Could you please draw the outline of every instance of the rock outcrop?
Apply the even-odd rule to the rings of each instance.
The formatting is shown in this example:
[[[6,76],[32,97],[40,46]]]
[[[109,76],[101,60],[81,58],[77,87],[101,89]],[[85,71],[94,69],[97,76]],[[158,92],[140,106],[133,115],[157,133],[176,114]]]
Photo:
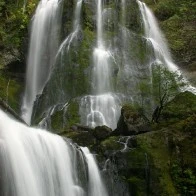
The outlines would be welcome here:
[[[148,120],[142,113],[139,109],[137,109],[130,105],[124,105],[121,110],[121,115],[118,122],[116,131],[115,129],[112,135],[135,135],[147,132],[151,130],[150,128],[150,124]]]

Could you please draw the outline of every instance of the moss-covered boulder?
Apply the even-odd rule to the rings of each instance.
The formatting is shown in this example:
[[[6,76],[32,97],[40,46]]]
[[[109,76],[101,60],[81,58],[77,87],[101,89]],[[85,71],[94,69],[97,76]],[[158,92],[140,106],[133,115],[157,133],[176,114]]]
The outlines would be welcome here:
[[[80,131],[78,132],[71,130],[68,132],[66,132],[59,134],[65,137],[69,138],[75,143],[81,146],[86,147],[86,146],[90,147],[96,144],[97,143],[96,139],[92,134],[91,132],[85,131]]]
[[[99,126],[95,127],[95,129],[93,131],[93,135],[94,135],[96,139],[101,140],[103,140],[110,136],[110,135],[112,131],[112,129],[104,125],[105,126]]]
[[[135,135],[150,131],[150,127],[149,123],[147,119],[142,113],[140,110],[140,109],[128,104],[127,104],[123,106],[121,110],[121,115],[118,122],[117,127],[117,129],[113,132],[114,136],[115,134],[128,135]]]
[[[189,117],[196,113],[196,95],[188,91],[184,91],[186,92],[179,93],[174,99],[167,103],[162,113],[162,120],[166,121],[167,123],[177,121],[188,118]]]

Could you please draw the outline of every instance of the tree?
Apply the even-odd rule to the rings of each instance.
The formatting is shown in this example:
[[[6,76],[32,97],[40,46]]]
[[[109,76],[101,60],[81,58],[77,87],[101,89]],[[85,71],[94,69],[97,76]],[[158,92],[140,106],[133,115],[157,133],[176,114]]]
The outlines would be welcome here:
[[[165,66],[161,65],[155,65],[153,69],[152,70],[152,92],[154,101],[157,106],[153,113],[152,118],[152,122],[158,122],[162,111],[167,102],[171,100],[180,90],[185,84],[182,77],[179,73],[175,72],[170,72]]]

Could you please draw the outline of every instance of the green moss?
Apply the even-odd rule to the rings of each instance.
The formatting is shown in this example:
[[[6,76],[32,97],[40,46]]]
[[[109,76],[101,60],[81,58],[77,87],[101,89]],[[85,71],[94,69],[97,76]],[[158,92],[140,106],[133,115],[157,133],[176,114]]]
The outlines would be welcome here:
[[[160,186],[162,191],[162,195],[177,195],[177,193],[172,181],[169,171],[170,155],[170,153],[167,147],[166,140],[169,136],[167,133],[161,132],[163,133],[157,132],[158,133],[153,132],[153,133],[146,134],[139,136],[138,137],[138,144],[142,150],[146,152],[149,156],[151,160],[149,160],[151,164],[155,165],[152,167],[156,168],[154,175],[158,177],[159,185]]]
[[[107,150],[111,151],[110,150],[114,151],[123,149],[123,145],[118,142],[119,138],[120,137],[112,136],[100,143],[100,145],[103,150],[103,151]]]
[[[137,2],[135,1],[127,1],[126,8],[125,13],[126,11],[126,24],[125,24],[127,28],[131,30],[131,31],[136,33],[141,34],[142,28],[141,29],[140,15],[138,13],[139,8]]]
[[[22,88],[20,82],[19,82],[16,80],[8,78],[8,77],[4,75],[6,74],[0,73],[0,97],[8,103],[8,105],[16,111],[19,112],[20,110],[20,95]]]
[[[75,124],[80,122],[79,109],[79,103],[78,105],[77,101],[72,101],[71,104],[70,102],[66,112],[66,117],[67,121],[66,126],[69,127]]]
[[[87,28],[84,31],[79,33],[78,37],[81,37],[81,40],[75,40],[71,45],[70,49],[68,53],[65,50],[65,54],[62,56],[63,60],[63,64],[67,65],[63,68],[59,69],[57,77],[61,80],[64,80],[63,84],[64,84],[62,88],[63,88],[67,95],[68,94],[72,96],[70,97],[75,97],[80,96],[87,93],[90,87],[89,80],[89,70],[88,70],[91,59],[92,52],[92,48],[93,46],[92,41],[94,38],[94,33]],[[61,81],[59,82],[62,83]]]
[[[82,25],[84,29],[87,28],[91,31],[94,31],[95,29],[93,18],[94,16],[93,9],[91,5],[87,3],[84,3],[82,7],[82,16],[83,22],[82,20]]]
[[[58,111],[56,111],[51,117],[51,127],[54,133],[55,132],[59,132],[57,133],[64,131],[64,111],[62,110]]]
[[[133,195],[138,196],[144,196],[146,195],[145,191],[146,192],[144,185],[145,184],[145,180],[144,178],[142,179],[135,176],[131,177],[127,180],[130,185],[131,189],[132,189]]]
[[[186,92],[178,94],[175,98],[168,103],[165,107],[162,114],[163,118],[167,123],[171,122],[173,123],[182,119],[185,119],[191,116],[195,113],[196,113],[196,95],[195,95],[190,92],[186,91]]]
[[[73,142],[74,142],[81,146],[86,146],[90,147],[94,145],[95,145],[96,141],[94,137],[93,137],[91,133],[87,132],[70,132],[72,131],[68,132],[62,135],[69,138],[73,140]]]
[[[196,193],[196,188],[195,190],[196,182],[196,176],[192,170],[193,169],[187,168],[182,168],[180,163],[178,162],[174,162],[172,165],[171,170],[171,174],[174,181],[178,190],[184,195],[195,195]]]

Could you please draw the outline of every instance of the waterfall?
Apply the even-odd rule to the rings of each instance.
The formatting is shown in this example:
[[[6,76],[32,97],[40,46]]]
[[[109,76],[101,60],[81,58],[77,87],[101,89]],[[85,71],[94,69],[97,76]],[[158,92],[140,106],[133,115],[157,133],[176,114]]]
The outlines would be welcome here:
[[[20,123],[13,120],[0,110],[0,195],[21,196],[87,196],[85,195],[94,196],[107,196],[98,168],[92,154],[91,154],[87,148],[82,148],[83,153],[67,140],[55,135],[40,129],[30,128]],[[89,177],[87,177],[87,168],[88,166],[88,173]]]
[[[167,41],[164,36],[159,27],[155,17],[151,11],[146,5],[146,4],[138,0],[137,1],[142,16],[142,20],[144,25],[144,31],[147,42],[153,49],[155,55],[155,59],[152,59],[152,62],[150,62],[151,64],[155,63],[162,64],[167,67],[169,71],[175,72],[179,74],[179,75],[183,75],[182,74],[178,67],[174,63],[170,54],[169,49],[167,45]],[[196,88],[190,85],[187,79],[183,77],[183,81],[187,84],[184,90],[189,90],[193,92],[194,93],[196,93]]]
[[[82,4],[83,0],[77,0],[76,6],[74,14],[73,26],[73,30],[66,38],[62,43],[60,46],[56,56],[58,57],[60,53],[63,57],[64,54],[64,50],[68,52],[69,52],[70,46],[74,39],[77,35],[80,29],[80,19]]]
[[[166,40],[164,36],[158,26],[158,24],[155,18],[150,10],[146,5],[145,3],[141,2],[139,0],[137,1],[141,12],[142,18],[144,25],[145,37],[147,40],[152,46],[153,47],[156,59],[156,61],[159,61],[163,63],[167,66],[170,71],[175,71],[178,69],[174,64],[172,61],[171,55],[170,55]]]
[[[116,128],[117,121],[119,116],[120,106],[121,101],[117,95],[111,94],[107,93],[109,94],[95,95],[97,96],[90,95],[86,96],[81,99],[80,110],[81,120],[82,124],[85,124],[91,127],[101,126],[102,125],[106,125],[114,129]]]
[[[93,156],[88,149],[89,148],[83,147],[82,150],[87,161],[88,165],[89,183],[90,183],[88,193],[89,196],[108,196],[107,192],[103,183],[102,182],[101,178],[97,165]]]
[[[135,37],[133,33],[130,29],[127,28],[127,11],[126,7],[127,5],[127,1],[125,0],[121,0],[121,9],[122,11],[120,23],[120,27],[121,45],[121,50],[118,52],[122,54],[123,55],[119,58],[122,58],[122,65],[119,70],[120,70],[118,74],[118,79],[116,80],[123,80],[129,83],[129,85],[123,93],[128,97],[128,96],[133,97],[135,93],[134,93],[136,90],[136,85],[137,85],[140,78],[138,77],[139,75],[140,70],[137,68],[142,65],[138,65],[133,59],[134,58],[130,58],[130,55],[134,49],[134,48],[135,47],[129,46],[133,44]]]
[[[55,62],[49,79],[46,85],[46,80],[40,74],[36,74],[36,79],[32,79],[33,74],[27,77],[26,93],[24,99],[23,106],[24,116],[31,118],[33,103],[35,99],[36,103],[33,109],[32,123],[42,121],[42,124],[47,124],[46,121],[50,122],[52,115],[63,109],[63,105],[67,104],[68,111],[73,105],[77,106],[74,111],[79,117],[71,122],[74,123],[80,123],[92,127],[105,125],[115,129],[120,115],[121,104],[128,103],[138,104],[151,113],[154,106],[154,102],[151,96],[153,91],[152,78],[152,67],[156,64],[163,64],[171,71],[175,71],[180,74],[181,73],[173,61],[168,48],[167,43],[152,13],[144,3],[138,0],[130,1],[122,0],[113,2],[111,1],[97,0],[91,1],[75,0],[74,3],[65,2],[65,12],[63,18],[63,22],[62,35],[64,38],[53,57]],[[33,94],[32,88],[36,82],[38,78],[43,78],[45,87],[42,95],[36,99],[38,92]],[[145,83],[148,92],[145,95],[140,87],[140,83]],[[184,77],[184,81],[188,84],[186,90],[191,90],[196,89],[190,86]],[[42,53],[43,49],[39,49],[40,56],[45,57]],[[65,119],[65,123],[69,123],[69,119]],[[54,24],[51,24],[49,28],[53,28]],[[39,9],[37,8],[36,16]],[[43,71],[39,73],[47,73]],[[54,3],[54,0],[49,1]],[[33,21],[35,22],[35,16]],[[40,47],[44,44],[40,44]]]
[[[51,70],[54,63],[55,57],[59,44],[59,32],[61,25],[61,1],[55,0],[41,0],[36,10],[36,12],[33,18],[31,30],[29,51],[28,54],[27,68],[26,79],[26,86],[25,91],[22,108],[22,117],[29,125],[31,122],[31,118],[33,106],[37,95],[42,93],[42,91],[50,75]]]
[[[96,15],[97,27],[97,45],[94,49],[93,54],[93,71],[92,75],[93,79],[92,90],[94,95],[85,96],[81,101],[81,108],[80,110],[82,114],[85,114],[85,117],[81,121],[88,126],[94,127],[100,125],[106,125],[114,129],[115,129],[119,117],[120,109],[120,101],[117,96],[112,93],[113,89],[112,80],[112,71],[111,69],[113,58],[110,51],[106,49],[103,33],[103,9],[102,0],[97,0],[97,11]]]

